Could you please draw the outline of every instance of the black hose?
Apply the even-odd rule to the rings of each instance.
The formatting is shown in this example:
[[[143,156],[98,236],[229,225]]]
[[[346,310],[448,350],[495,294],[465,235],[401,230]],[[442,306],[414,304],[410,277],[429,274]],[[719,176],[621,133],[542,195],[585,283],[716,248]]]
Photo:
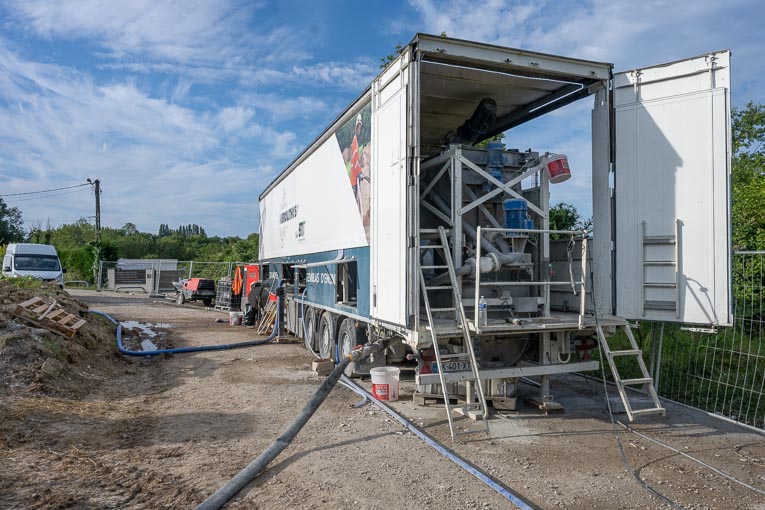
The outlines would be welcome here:
[[[285,449],[297,435],[327,397],[340,378],[351,361],[358,361],[364,358],[373,351],[381,348],[379,343],[367,344],[361,351],[355,351],[342,359],[293,421],[275,441],[261,454],[226,484],[200,504],[195,510],[218,510],[224,505],[265,469],[267,465]]]

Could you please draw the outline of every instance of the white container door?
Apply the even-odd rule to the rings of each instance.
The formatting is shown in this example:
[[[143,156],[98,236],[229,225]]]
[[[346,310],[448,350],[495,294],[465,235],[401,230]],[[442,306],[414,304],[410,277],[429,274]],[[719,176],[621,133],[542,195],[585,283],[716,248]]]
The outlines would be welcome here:
[[[727,325],[731,324],[730,303],[730,52],[723,51],[665,65],[615,74],[613,81],[613,97],[615,140],[614,168],[615,204],[615,240],[616,314],[629,319],[663,321],[710,325]]]
[[[407,119],[408,53],[404,53],[373,83],[372,170],[371,241],[370,245],[371,259],[371,318],[394,325],[406,326],[407,210],[406,204],[407,180]]]

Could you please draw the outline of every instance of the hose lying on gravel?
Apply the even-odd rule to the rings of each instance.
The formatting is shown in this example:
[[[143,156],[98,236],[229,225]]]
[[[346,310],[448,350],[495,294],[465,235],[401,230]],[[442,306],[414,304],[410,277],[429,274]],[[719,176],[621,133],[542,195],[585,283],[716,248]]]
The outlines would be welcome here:
[[[287,447],[324,401],[338,381],[350,362],[357,362],[365,358],[374,351],[380,350],[383,342],[379,341],[366,345],[361,349],[353,351],[341,360],[298,415],[279,437],[261,454],[220,489],[195,508],[198,510],[215,510],[219,509],[264,470],[269,463]]]
[[[434,449],[485,484],[490,488],[505,498],[517,508],[524,510],[535,510],[536,507],[506,486],[483,471],[453,451],[437,441],[404,417],[377,399],[350,379],[343,375],[340,381],[343,385],[370,401],[397,421]]]
[[[132,356],[152,356],[162,354],[174,354],[198,352],[226,350],[239,348],[252,347],[269,343],[275,339],[279,334],[283,318],[281,313],[277,313],[275,322],[272,333],[266,338],[257,340],[228,344],[188,347],[141,351],[134,351],[125,348],[122,343],[122,324],[103,311],[89,310],[93,314],[105,317],[117,326],[116,339],[117,348],[121,354]],[[283,310],[282,306],[283,296],[283,290],[281,286],[277,292],[277,310]]]

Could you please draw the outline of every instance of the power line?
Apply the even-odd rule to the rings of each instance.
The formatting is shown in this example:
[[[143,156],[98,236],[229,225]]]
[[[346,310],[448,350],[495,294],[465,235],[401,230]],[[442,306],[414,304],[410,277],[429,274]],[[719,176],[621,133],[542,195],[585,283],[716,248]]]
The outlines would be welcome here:
[[[62,193],[51,194],[43,196],[38,197],[34,197],[22,199],[16,199],[5,201],[8,204],[12,203],[16,203],[26,201],[44,199],[59,196],[71,194],[90,190],[80,189],[81,190],[70,191]],[[66,189],[68,188],[63,188]]]
[[[71,186],[57,188],[46,190],[27,192],[16,193],[6,194],[0,194],[0,197],[4,197],[25,195],[46,193],[63,190],[86,186],[90,186],[90,182]]]

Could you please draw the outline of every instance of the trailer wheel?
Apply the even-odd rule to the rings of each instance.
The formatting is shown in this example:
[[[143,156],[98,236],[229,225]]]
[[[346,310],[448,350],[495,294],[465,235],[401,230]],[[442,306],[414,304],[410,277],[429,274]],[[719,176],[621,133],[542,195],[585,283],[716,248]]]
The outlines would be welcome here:
[[[356,328],[352,319],[346,318],[343,321],[339,329],[338,338],[338,345],[337,352],[338,362],[343,357],[349,354],[357,344]],[[351,377],[353,370],[350,364],[345,371],[345,375]]]
[[[185,302],[185,297],[183,293],[184,292],[178,292],[176,296],[176,300],[175,300],[177,305],[183,305]]]
[[[332,324],[332,318],[329,312],[323,313],[319,322],[318,334],[319,348],[319,353],[322,358],[327,359],[334,359],[335,355],[335,341]]]
[[[304,313],[303,324],[304,330],[301,330],[301,334],[303,335],[306,342],[311,348],[312,350],[316,351],[319,347],[317,344],[317,334],[316,327],[317,315],[312,307],[306,307]]]
[[[210,298],[206,298],[208,299],[203,299],[203,303],[205,307],[210,307],[212,303],[212,299]]]

